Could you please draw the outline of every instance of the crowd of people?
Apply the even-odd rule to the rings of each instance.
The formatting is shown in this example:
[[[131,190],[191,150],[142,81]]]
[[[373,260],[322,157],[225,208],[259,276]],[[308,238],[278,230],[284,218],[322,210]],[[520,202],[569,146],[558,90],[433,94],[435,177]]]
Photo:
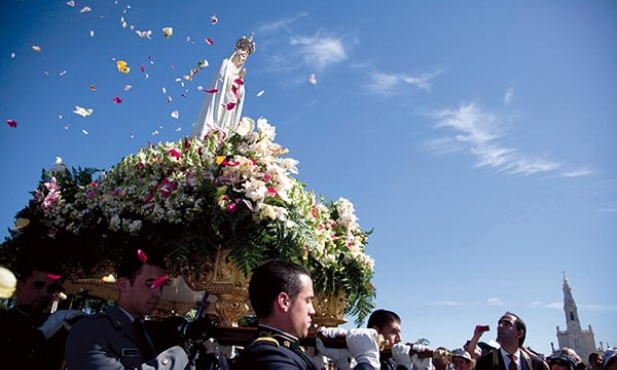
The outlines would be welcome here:
[[[249,298],[257,320],[255,336],[232,357],[226,356],[208,333],[213,324],[208,317],[197,317],[190,322],[178,316],[161,321],[146,320],[154,311],[162,295],[162,290],[167,277],[163,260],[155,254],[142,251],[123,260],[117,271],[119,295],[116,304],[106,312],[88,315],[78,310],[64,309],[48,314],[54,295],[61,289],[62,277],[39,266],[30,266],[18,272],[13,307],[0,311],[0,353],[5,361],[27,369],[193,369],[224,370],[259,369],[425,370],[617,370],[617,348],[591,353],[586,364],[573,349],[565,348],[547,357],[531,350],[524,345],[527,329],[524,320],[512,312],[506,312],[497,320],[497,338],[493,341],[479,341],[488,327],[477,324],[471,338],[459,349],[433,348],[423,345],[402,342],[402,319],[393,311],[378,309],[370,315],[366,328],[345,329],[339,328],[320,328],[313,347],[304,348],[301,341],[313,334],[312,318],[315,314],[313,286],[310,273],[305,267],[288,261],[271,260],[254,269],[249,285]],[[329,346],[328,338],[344,338],[345,348]]]

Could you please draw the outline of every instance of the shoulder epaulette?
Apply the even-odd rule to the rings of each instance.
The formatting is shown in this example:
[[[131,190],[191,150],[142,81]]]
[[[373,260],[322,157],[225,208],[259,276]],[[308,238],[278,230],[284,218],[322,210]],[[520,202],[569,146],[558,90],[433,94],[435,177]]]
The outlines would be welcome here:
[[[275,339],[271,337],[260,337],[256,339],[255,339],[254,343],[260,343],[262,342],[272,344],[278,347],[279,346],[279,342]]]

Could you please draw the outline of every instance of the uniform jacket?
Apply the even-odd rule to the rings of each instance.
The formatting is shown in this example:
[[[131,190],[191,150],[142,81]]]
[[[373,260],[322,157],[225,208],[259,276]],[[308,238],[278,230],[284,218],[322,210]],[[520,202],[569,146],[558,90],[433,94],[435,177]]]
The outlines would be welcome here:
[[[137,333],[128,316],[117,306],[113,306],[106,314],[99,314],[82,319],[71,329],[66,346],[66,362],[68,370],[157,369],[167,369],[171,370],[190,369],[189,360],[185,351],[179,346],[172,347],[162,352],[155,358],[144,358],[138,347]]]
[[[303,349],[299,345],[298,339],[282,331],[269,327],[259,325],[257,332],[257,336],[242,352],[234,362],[232,366],[232,370],[290,370],[294,369],[303,370],[319,370],[318,366],[310,355],[306,354]]]
[[[478,359],[474,370],[507,370],[500,349],[494,349]],[[521,356],[522,370],[544,370],[544,365],[542,361],[534,356],[534,357],[529,356],[528,354],[521,350],[519,352]]]
[[[64,346],[69,331],[62,329],[47,341],[38,327],[44,322],[48,315],[37,315],[24,308],[19,309],[14,307],[9,310],[0,310],[0,358],[10,364],[14,364],[23,369],[61,369],[64,361]]]

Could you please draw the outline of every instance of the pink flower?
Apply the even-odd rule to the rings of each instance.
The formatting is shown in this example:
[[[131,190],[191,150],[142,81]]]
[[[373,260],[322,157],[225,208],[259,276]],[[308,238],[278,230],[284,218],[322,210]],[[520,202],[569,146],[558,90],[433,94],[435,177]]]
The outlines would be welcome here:
[[[180,159],[181,155],[175,148],[171,148],[173,149],[168,150],[168,154],[169,154],[173,157],[177,159]]]
[[[235,203],[230,203],[226,208],[226,209],[228,212],[233,214],[234,213],[237,211],[237,204]]]

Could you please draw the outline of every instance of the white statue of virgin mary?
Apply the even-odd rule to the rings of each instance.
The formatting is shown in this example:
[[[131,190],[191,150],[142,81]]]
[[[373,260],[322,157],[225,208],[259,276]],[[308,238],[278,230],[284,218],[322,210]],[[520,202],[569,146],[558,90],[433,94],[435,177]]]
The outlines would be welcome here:
[[[225,132],[235,129],[241,117],[244,100],[244,86],[243,79],[246,73],[244,66],[247,59],[255,50],[255,44],[252,39],[244,36],[236,42],[235,50],[229,58],[223,60],[217,72],[214,76],[211,85],[206,91],[207,95],[202,106],[191,135],[202,139],[211,129],[218,129]]]

